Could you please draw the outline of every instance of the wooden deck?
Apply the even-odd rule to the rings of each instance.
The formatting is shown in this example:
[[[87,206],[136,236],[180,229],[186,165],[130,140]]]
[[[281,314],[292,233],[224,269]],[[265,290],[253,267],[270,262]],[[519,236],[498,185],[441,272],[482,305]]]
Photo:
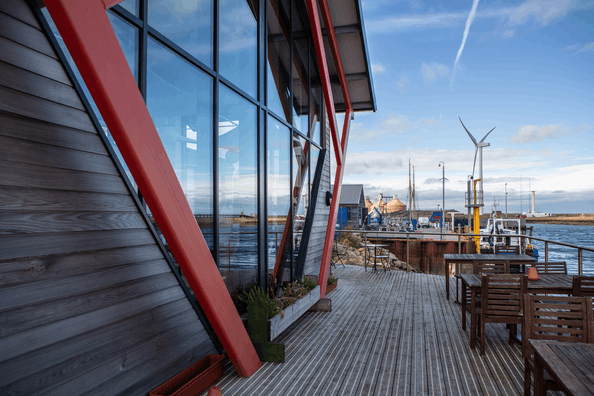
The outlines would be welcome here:
[[[518,346],[509,347],[505,324],[490,324],[486,326],[486,357],[481,357],[469,348],[469,331],[461,331],[461,306],[454,303],[455,281],[450,302],[445,300],[445,284],[443,276],[409,273],[398,271],[373,273],[355,265],[334,271],[339,279],[339,287],[328,296],[332,301],[332,313],[307,313],[276,340],[286,344],[286,360],[284,364],[267,363],[250,378],[240,378],[229,363],[219,384],[224,395],[423,395],[517,395],[523,393],[523,360]]]

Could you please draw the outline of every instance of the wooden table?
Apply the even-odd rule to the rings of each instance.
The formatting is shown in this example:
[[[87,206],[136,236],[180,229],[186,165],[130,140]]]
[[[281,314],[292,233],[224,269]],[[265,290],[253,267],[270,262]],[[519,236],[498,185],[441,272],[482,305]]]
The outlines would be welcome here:
[[[377,253],[377,249],[378,247],[383,248],[388,247],[391,245],[381,244],[366,244],[364,245],[367,251],[368,248],[374,248],[374,269],[373,267],[374,272],[377,271],[377,257],[378,259]],[[365,271],[367,267],[367,262],[366,260],[364,264],[365,266]],[[389,260],[389,256],[385,256],[388,258]],[[383,269],[386,270],[386,268]]]
[[[456,273],[460,275],[460,265],[473,265],[473,267],[477,264],[502,262],[507,263],[508,267],[511,265],[530,265],[536,261],[536,258],[523,254],[444,254],[444,267],[446,286],[446,296],[449,301],[449,289],[450,291],[449,282],[449,268],[451,264],[456,264]]]
[[[547,371],[563,389],[567,395],[594,395],[594,344],[574,343],[561,342],[538,340],[529,340],[534,349],[535,361],[534,379],[535,389],[535,396],[546,395],[543,386],[543,370],[546,369]]]
[[[571,275],[559,274],[539,274],[541,279],[537,281],[527,281],[527,292],[531,294],[560,294],[571,295],[573,290],[573,278]],[[463,283],[462,288],[462,329],[466,331],[466,318],[467,286],[471,291],[471,302],[475,302],[477,293],[480,295],[482,278],[482,274],[460,274]],[[471,334],[470,344],[473,349],[476,341],[476,335],[474,331]],[[474,319],[474,304],[471,303],[470,309],[471,319]]]

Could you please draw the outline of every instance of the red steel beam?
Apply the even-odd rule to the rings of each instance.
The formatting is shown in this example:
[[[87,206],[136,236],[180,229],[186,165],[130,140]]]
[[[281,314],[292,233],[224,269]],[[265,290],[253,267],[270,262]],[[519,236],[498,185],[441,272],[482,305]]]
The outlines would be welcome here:
[[[309,16],[319,65],[328,113],[333,144],[337,159],[337,166],[332,199],[319,277],[321,299],[325,297],[333,246],[337,215],[339,205],[347,146],[351,118],[353,110],[345,75],[327,0],[321,0],[320,10],[321,10],[332,54],[337,71],[343,96],[346,106],[346,110],[343,128],[342,139],[338,140],[335,122],[335,111],[324,48],[316,0],[307,0]],[[342,161],[338,162],[339,156]]]
[[[79,70],[139,188],[208,319],[240,376],[249,376],[261,367],[261,363],[237,312],[206,242],[194,217],[134,79],[106,13],[106,5],[114,3],[100,0],[45,0],[46,5]]]
[[[320,271],[319,275],[320,295],[321,298],[325,298],[327,283],[332,255],[332,248],[334,241],[335,230],[340,198],[342,183],[342,179],[344,171],[344,164],[342,165],[337,165],[332,198],[324,246]],[[347,109],[344,122],[343,130],[343,134],[348,140],[348,134],[350,127],[350,123],[352,111]],[[345,145],[344,155],[346,158],[346,151],[347,145]]]
[[[329,76],[328,68],[325,53],[317,4],[316,0],[307,0],[307,5],[310,22],[312,27],[313,39],[316,51],[324,95],[329,121],[332,136],[332,140],[337,164],[337,166],[341,166],[343,162],[341,145],[338,139],[336,128],[335,110]]]
[[[344,101],[345,101],[346,109],[352,109],[352,105],[344,70],[343,64],[340,55],[334,27],[332,21],[330,11],[327,0],[319,0],[321,14],[325,25],[330,48],[332,53],[334,62],[339,80]],[[345,143],[344,138],[341,142],[343,151],[344,151]]]

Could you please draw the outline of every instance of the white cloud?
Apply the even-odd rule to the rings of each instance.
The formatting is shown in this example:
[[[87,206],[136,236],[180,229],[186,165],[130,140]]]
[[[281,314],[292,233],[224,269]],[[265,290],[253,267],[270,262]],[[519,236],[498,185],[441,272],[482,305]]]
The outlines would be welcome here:
[[[373,129],[367,129],[363,123],[352,123],[349,140],[354,141],[359,141],[370,140],[375,141],[381,137],[385,137],[391,135],[400,134],[407,130],[411,129],[412,125],[406,116],[399,116],[386,118]]]
[[[588,131],[594,128],[592,125],[582,124],[577,127],[568,127],[563,124],[552,124],[548,125],[539,126],[535,125],[526,125],[520,128],[517,135],[511,138],[510,142],[515,144],[518,143],[527,143],[543,141],[548,139],[571,134],[579,133],[583,131]]]
[[[505,33],[509,37],[515,33],[511,28],[528,22],[533,19],[538,20],[542,25],[546,25],[555,19],[576,11],[588,10],[594,8],[594,3],[590,0],[528,0],[517,7],[496,7],[483,9],[475,14],[478,19],[502,19],[507,20],[509,26]],[[465,12],[430,12],[426,14],[417,14],[405,15],[393,18],[366,21],[366,30],[370,32],[384,32],[401,31],[416,29],[447,28],[459,27],[467,21],[469,14]]]
[[[409,78],[405,76],[402,76],[396,85],[397,90],[403,92],[408,93],[408,91],[407,87],[409,86],[410,82]]]
[[[449,68],[442,64],[436,63],[429,65],[423,62],[421,68],[421,72],[423,76],[423,80],[427,83],[431,83],[441,77],[444,77],[449,74]]]
[[[386,70],[386,68],[382,65],[378,63],[374,64],[372,64],[371,67],[373,73],[378,74],[384,73]]]

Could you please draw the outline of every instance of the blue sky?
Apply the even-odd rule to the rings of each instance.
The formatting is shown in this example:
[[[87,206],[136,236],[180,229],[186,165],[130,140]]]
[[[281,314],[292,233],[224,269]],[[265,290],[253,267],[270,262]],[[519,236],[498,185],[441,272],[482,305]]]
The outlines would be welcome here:
[[[495,199],[504,211],[504,189],[508,182],[508,211],[529,210],[529,190],[536,190],[536,210],[559,213],[594,212],[594,1],[534,0],[512,2],[479,0],[472,19],[473,0],[440,2],[370,0],[362,2],[378,108],[377,113],[357,113],[351,129],[344,183],[363,183],[366,195],[396,195],[403,201],[407,199],[408,159],[415,165],[417,194],[421,208],[436,209],[441,202],[442,193],[440,161],[444,161],[446,168],[446,207],[463,211],[467,175],[472,173],[474,146],[458,121],[458,115],[478,141],[495,126],[496,128],[486,140],[491,146],[483,149],[485,209],[490,211]],[[468,25],[467,38],[458,60],[455,64]]]

